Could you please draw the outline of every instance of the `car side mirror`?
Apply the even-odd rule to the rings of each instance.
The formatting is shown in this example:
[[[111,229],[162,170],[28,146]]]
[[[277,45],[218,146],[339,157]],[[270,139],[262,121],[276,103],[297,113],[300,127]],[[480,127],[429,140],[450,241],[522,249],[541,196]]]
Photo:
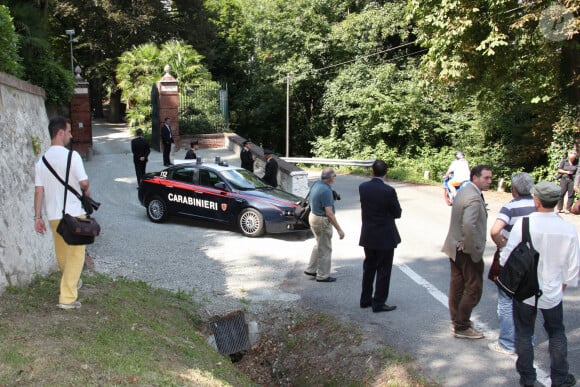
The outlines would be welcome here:
[[[224,182],[219,182],[215,184],[214,183],[214,187],[217,189],[223,190],[226,191],[226,186]]]

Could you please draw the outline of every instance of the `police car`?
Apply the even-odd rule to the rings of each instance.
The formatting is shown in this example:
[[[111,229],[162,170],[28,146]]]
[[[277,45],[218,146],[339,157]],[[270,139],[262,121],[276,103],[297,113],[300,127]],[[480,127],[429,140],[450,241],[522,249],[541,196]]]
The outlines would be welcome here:
[[[171,214],[209,220],[237,226],[244,235],[251,237],[261,236],[265,233],[277,233],[308,229],[307,225],[296,218],[294,212],[302,198],[270,186],[254,174],[242,168],[213,164],[182,163],[170,167],[159,172],[149,173],[144,176],[139,191],[139,200],[144,207],[150,220],[157,223],[165,221]]]

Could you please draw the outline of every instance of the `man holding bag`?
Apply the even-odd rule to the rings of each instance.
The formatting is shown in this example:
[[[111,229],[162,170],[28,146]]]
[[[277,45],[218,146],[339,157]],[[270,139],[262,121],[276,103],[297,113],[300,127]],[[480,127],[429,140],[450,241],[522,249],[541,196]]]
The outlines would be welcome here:
[[[34,227],[36,232],[42,234],[46,233],[46,225],[42,217],[43,200],[46,205],[46,214],[53,234],[56,257],[62,274],[58,307],[67,310],[80,308],[81,304],[77,299],[79,282],[85,259],[85,245],[68,245],[56,230],[63,215],[65,187],[49,170],[41,158],[36,164],[35,168]],[[51,119],[49,123],[49,133],[51,137],[51,146],[45,153],[45,157],[57,174],[64,180],[66,179],[67,161],[70,150],[66,148],[70,143],[72,138],[70,121],[60,116]],[[73,151],[70,168],[68,184],[76,190],[83,192],[84,196],[90,196],[89,187],[89,181],[81,157],[77,152]],[[74,217],[82,217],[86,215],[81,202],[75,195],[67,195],[66,212]]]

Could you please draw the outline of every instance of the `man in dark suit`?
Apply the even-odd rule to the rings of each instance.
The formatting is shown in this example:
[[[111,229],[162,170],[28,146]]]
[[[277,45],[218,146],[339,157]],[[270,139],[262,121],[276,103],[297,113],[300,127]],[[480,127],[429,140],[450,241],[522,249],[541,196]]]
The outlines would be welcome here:
[[[163,160],[164,166],[168,166],[173,165],[170,161],[170,157],[171,145],[173,141],[172,132],[170,124],[170,118],[166,117],[163,125],[161,129],[161,138],[163,146]]]
[[[137,129],[136,132],[137,137],[131,141],[131,146],[135,168],[138,186],[140,186],[142,178],[146,171],[146,166],[150,152],[149,142],[143,137],[143,133],[142,129]]]
[[[492,181],[492,172],[490,167],[485,165],[478,165],[471,170],[470,183],[459,191],[453,203],[449,231],[441,251],[449,256],[451,273],[448,300],[451,320],[455,337],[466,339],[480,339],[484,337],[483,333],[473,328],[470,319],[472,311],[481,298],[483,289],[483,272],[484,268],[483,257],[486,241],[487,225],[487,211],[482,192],[488,190]]]
[[[241,151],[240,153],[241,167],[251,172],[255,171],[254,170],[254,157],[251,151],[252,142],[248,140],[247,140],[243,142],[243,146]]]
[[[277,177],[278,169],[278,164],[276,160],[272,157],[273,152],[268,149],[264,149],[264,156],[266,160],[265,171],[263,178],[264,181],[273,187],[277,187],[278,185]]]
[[[363,267],[362,289],[360,301],[360,308],[372,307],[373,313],[393,311],[397,306],[390,306],[386,304],[389,292],[391,274],[394,254],[394,250],[401,241],[394,219],[401,218],[401,209],[395,189],[384,182],[388,168],[383,160],[376,160],[371,167],[373,176],[371,180],[360,185],[359,190],[361,205],[362,224],[359,245],[364,248],[365,256]],[[373,282],[375,282],[374,295],[373,294]]]

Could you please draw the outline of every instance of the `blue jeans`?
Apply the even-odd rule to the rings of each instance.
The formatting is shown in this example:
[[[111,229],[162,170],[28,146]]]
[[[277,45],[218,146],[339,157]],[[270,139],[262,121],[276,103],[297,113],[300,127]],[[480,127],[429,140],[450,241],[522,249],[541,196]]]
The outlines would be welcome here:
[[[534,307],[513,299],[514,309],[513,307],[516,333],[516,352],[518,356],[516,363],[516,368],[520,376],[520,383],[527,384],[533,384],[536,379],[536,371],[533,365],[534,357],[534,350],[532,342],[537,311]],[[569,371],[569,365],[567,359],[567,339],[565,333],[565,328],[563,322],[563,307],[561,301],[557,306],[551,309],[539,309],[542,313],[544,320],[544,326],[549,338],[549,348],[551,377],[552,385],[558,385],[564,383]]]
[[[515,352],[515,328],[513,316],[513,301],[504,291],[498,288],[498,296],[497,313],[499,324],[499,337],[498,342],[503,348],[513,352]]]

